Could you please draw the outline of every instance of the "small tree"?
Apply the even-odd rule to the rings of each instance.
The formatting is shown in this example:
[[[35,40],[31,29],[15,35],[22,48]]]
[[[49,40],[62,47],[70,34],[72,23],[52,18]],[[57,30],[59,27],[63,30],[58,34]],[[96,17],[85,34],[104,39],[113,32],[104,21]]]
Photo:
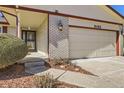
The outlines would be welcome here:
[[[27,45],[26,45],[24,41],[12,35],[6,34],[0,34],[0,68],[3,68],[8,66],[11,65],[15,64],[17,61],[23,58],[27,55],[28,51]]]

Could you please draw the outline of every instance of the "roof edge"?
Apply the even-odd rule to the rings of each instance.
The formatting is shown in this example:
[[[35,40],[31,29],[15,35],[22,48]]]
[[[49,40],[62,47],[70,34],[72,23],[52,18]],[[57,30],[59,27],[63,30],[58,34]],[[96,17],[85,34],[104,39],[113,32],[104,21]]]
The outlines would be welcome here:
[[[0,24],[4,24],[9,25],[9,23],[6,17],[5,16],[2,11],[1,12],[3,16],[6,21],[7,22],[4,22],[0,21]]]
[[[44,13],[56,15],[61,16],[70,17],[75,18],[88,20],[101,22],[106,23],[120,25],[124,25],[121,23],[109,21],[98,19],[85,17],[74,15],[67,14],[63,13],[58,13],[50,11],[38,9],[32,8],[21,6],[16,7],[16,5],[0,5],[2,7],[6,7],[16,9],[26,10],[29,11],[38,12],[42,13],[40,12]]]
[[[119,12],[114,9],[109,5],[106,5],[106,7],[107,7],[119,16],[124,19],[124,15],[123,17]]]

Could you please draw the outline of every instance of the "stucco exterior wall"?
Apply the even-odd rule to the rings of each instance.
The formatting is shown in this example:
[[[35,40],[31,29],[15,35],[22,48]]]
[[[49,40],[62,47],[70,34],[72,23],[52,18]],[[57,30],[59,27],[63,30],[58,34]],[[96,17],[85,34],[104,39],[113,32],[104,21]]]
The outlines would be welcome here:
[[[23,6],[28,7],[38,9],[50,11],[55,12],[55,10],[57,10],[61,13],[63,13],[73,15],[85,17],[94,18],[104,20],[116,22],[117,22],[121,19],[116,18],[118,17],[113,16],[106,12],[109,10],[105,10],[101,7],[103,6],[98,5],[100,6],[96,5],[25,5]]]
[[[17,32],[15,27],[8,27],[7,29],[7,33],[12,35],[16,36],[16,32]]]
[[[46,17],[43,22],[37,30],[36,33],[36,41],[37,51],[43,55],[43,56],[48,57],[48,18]]]
[[[86,20],[73,18],[69,18],[69,25],[83,26],[90,27],[94,27],[94,25],[100,25],[102,29],[106,29],[115,30],[120,30],[120,26],[119,25],[106,23],[93,21]]]
[[[68,25],[68,18],[66,17],[51,15],[49,15],[49,58],[53,59],[55,58],[59,59],[60,58],[68,58],[69,56],[69,52],[68,39],[68,35],[69,37],[68,32],[68,28],[69,30]],[[63,31],[59,31],[58,26],[58,24],[60,20],[61,20],[61,21],[63,25]]]

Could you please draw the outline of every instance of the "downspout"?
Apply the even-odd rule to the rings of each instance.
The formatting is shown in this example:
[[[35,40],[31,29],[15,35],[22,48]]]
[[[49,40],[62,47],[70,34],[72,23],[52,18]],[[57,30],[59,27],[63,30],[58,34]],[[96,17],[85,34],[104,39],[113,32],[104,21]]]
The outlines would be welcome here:
[[[48,20],[47,26],[48,24],[48,30],[47,28],[48,32],[47,36],[48,42],[47,48],[48,56],[48,62],[50,62],[50,57],[49,50],[50,52],[49,46],[49,42],[50,44],[49,39],[49,13],[47,19],[48,17],[47,21]]]
[[[123,56],[123,26],[122,24],[120,28],[119,39],[119,56]]]
[[[18,9],[19,7],[20,6],[16,6],[16,12],[17,16],[16,19],[16,23],[17,35],[18,38],[21,38],[21,32],[20,19],[20,14]]]

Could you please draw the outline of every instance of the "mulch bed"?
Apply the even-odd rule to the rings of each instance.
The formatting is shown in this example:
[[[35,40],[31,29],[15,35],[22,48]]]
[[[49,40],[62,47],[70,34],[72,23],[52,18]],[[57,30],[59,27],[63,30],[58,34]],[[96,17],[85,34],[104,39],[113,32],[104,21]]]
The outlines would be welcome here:
[[[46,66],[50,68],[63,69],[61,70],[72,71],[82,73],[84,74],[96,76],[97,75],[95,75],[92,73],[84,69],[83,69],[79,66],[74,65],[65,63],[55,64],[55,62],[53,61],[48,61],[50,62],[46,62]]]
[[[24,69],[24,65],[20,65],[16,64],[14,65],[9,67],[5,69],[0,70],[0,87],[3,88],[30,88],[31,86],[31,88],[35,87],[34,82],[33,75],[25,73]]]
[[[33,75],[26,73],[25,73],[24,69],[24,65],[15,64],[15,65],[9,67],[5,69],[0,70],[0,88],[35,88],[37,87],[34,79],[34,75]],[[78,86],[73,85],[58,81],[57,82],[57,88],[78,88]]]

